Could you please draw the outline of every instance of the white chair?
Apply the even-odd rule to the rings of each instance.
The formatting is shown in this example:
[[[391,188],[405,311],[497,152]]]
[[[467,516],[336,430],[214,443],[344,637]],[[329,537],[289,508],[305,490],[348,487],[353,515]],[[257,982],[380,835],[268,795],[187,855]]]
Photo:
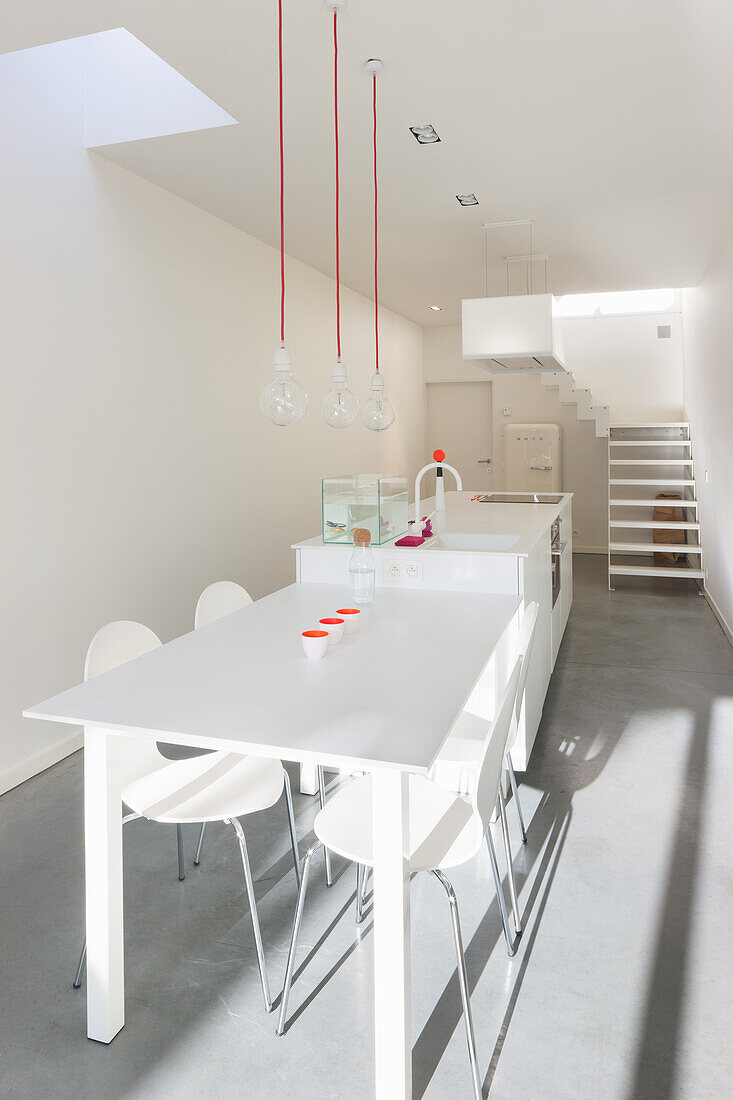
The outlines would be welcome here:
[[[194,617],[194,629],[200,628],[253,603],[253,599],[243,587],[234,581],[217,581],[207,586],[200,595],[196,605]],[[197,867],[200,863],[202,847],[207,823],[202,821],[194,861]]]
[[[521,621],[518,644],[518,654],[521,661],[521,669],[512,731],[506,756],[506,765],[519,820],[522,842],[527,843],[527,835],[519,797],[517,781],[511,757],[511,752],[518,735],[525,700],[527,677],[530,666],[532,649],[535,635],[539,606],[537,602],[532,602],[524,610]]]
[[[473,795],[470,802],[422,776],[409,776],[410,819],[410,872],[429,871],[437,878],[446,892],[450,904],[461,994],[475,1097],[482,1096],[471,1012],[469,989],[456,896],[444,870],[464,864],[476,855],[485,837],[490,854],[498,896],[503,900],[490,828],[491,813],[501,796],[500,785],[503,763],[511,730],[521,666],[518,660],[501,699],[494,722],[470,716],[483,724],[484,736]],[[314,854],[322,844],[361,867],[372,867],[372,826],[373,798],[371,776],[354,780],[332,798],[316,817],[314,827],[318,840],[305,857],[294,922],[276,1034],[283,1035],[294,966],[298,933],[304,907],[309,869]]]
[[[217,620],[224,616],[251,604],[253,600],[247,591],[238,583],[231,581],[219,581],[211,584],[203,590],[196,605],[194,626],[197,629]]]
[[[279,760],[219,751],[187,759],[171,761],[164,758],[153,743],[138,739],[124,739],[126,754],[125,771],[134,777],[122,790],[122,801],[132,812],[123,817],[123,824],[140,817],[159,822],[175,824],[221,821],[232,826],[238,840],[255,941],[261,985],[267,1012],[272,1008],[253,883],[244,833],[238,818],[274,806],[285,789],[290,838],[297,881],[300,886],[300,867],[289,777]],[[95,635],[88,650],[85,675],[87,679],[150,651],[162,643],[153,632],[139,623],[122,621],[108,624]],[[86,955],[85,943],[74,984],[79,986]]]
[[[466,723],[458,723],[444,744],[431,776],[435,781],[457,792],[467,793],[471,788],[473,775],[481,750],[482,740]],[[515,711],[506,758],[506,767],[519,820],[522,842],[526,843],[527,835],[519,797],[517,780],[511,757],[511,752],[519,732],[539,608],[537,602],[532,602],[524,610],[521,616],[516,654],[521,661],[521,671]]]
[[[246,590],[235,581],[219,581],[211,584],[201,593],[195,609],[194,624],[195,629],[205,626],[252,603],[252,598]],[[317,771],[320,805],[322,809],[325,804],[325,780],[324,769],[319,766]],[[202,821],[194,860],[194,864],[198,866],[200,862],[203,842],[207,823]],[[332,885],[332,870],[328,850],[324,849],[327,887]]]

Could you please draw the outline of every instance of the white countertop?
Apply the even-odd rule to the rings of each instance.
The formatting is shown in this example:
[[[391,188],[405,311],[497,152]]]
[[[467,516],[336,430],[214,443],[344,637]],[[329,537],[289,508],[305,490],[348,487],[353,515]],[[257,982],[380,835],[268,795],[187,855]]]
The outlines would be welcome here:
[[[566,492],[557,504],[485,502],[470,500],[481,490],[445,492],[446,511],[433,517],[433,533],[504,536],[513,535],[517,540],[510,548],[452,547],[455,552],[469,553],[509,554],[519,556],[527,556],[574,495]],[[446,553],[429,539],[421,546],[409,549],[411,554]],[[320,535],[293,545],[293,549],[325,547]],[[420,502],[423,515],[429,515],[435,505],[435,498],[429,498]],[[376,552],[395,549],[393,540],[371,548]],[[416,524],[410,529],[419,535],[422,525]],[[351,549],[349,544],[332,544],[343,548]],[[495,493],[495,496],[516,495]]]

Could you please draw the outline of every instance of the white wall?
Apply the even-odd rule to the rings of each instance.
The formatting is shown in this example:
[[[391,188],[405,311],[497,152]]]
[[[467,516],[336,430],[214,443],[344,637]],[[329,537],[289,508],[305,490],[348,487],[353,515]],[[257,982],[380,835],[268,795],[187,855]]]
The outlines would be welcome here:
[[[607,444],[605,438],[596,438],[594,421],[578,421],[575,406],[562,406],[556,391],[543,386],[538,375],[491,375],[493,415],[493,489],[503,489],[503,428],[508,423],[541,422],[558,423],[562,428],[563,488],[576,494],[573,504],[573,522],[576,550],[605,553],[607,545]],[[425,330],[424,365],[426,382],[448,381],[487,380],[487,371],[461,359],[461,331],[459,325]],[[503,417],[502,410],[506,407],[512,408],[511,416]],[[465,488],[474,488],[466,482]]]
[[[191,628],[195,601],[203,586],[222,577],[240,581],[257,597],[294,579],[290,542],[320,530],[320,477],[349,470],[416,471],[423,459],[422,329],[385,311],[382,330],[384,374],[399,415],[391,431],[377,436],[358,425],[340,434],[322,424],[317,411],[334,359],[334,284],[296,261],[288,263],[288,341],[297,376],[308,389],[311,405],[304,421],[292,429],[275,429],[258,412],[258,392],[269,378],[278,331],[278,256],[272,249],[84,149],[81,44],[69,42],[0,58],[0,254],[0,326],[3,348],[0,575],[3,583],[0,701],[0,792],[73,748],[69,729],[21,719],[21,709],[81,680],[86,645],[99,625],[116,618],[138,618],[166,639]],[[344,346],[352,387],[365,397],[371,372],[372,306],[364,298],[343,294]]]
[[[610,406],[611,422],[656,421],[681,420],[683,405],[682,363],[683,358],[682,319],[679,313],[610,317],[569,318],[556,321],[564,352],[566,368],[574,374],[578,386],[592,390],[594,404]],[[670,325],[671,338],[657,339],[657,325]]]
[[[733,229],[729,226],[722,236],[721,246],[697,288],[683,291],[684,353],[684,400],[686,417],[690,422],[702,530],[701,539],[705,551],[704,564],[708,573],[707,594],[733,642],[733,496],[731,492],[731,471],[733,467],[733,317]]]

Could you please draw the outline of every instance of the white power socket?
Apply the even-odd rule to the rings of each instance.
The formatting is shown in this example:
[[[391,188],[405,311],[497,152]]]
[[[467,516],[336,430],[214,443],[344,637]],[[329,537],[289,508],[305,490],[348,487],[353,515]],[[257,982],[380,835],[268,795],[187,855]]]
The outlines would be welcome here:
[[[413,560],[406,560],[385,559],[383,567],[383,576],[385,580],[394,581],[398,581],[403,580],[412,583],[419,583],[422,579],[422,562]]]

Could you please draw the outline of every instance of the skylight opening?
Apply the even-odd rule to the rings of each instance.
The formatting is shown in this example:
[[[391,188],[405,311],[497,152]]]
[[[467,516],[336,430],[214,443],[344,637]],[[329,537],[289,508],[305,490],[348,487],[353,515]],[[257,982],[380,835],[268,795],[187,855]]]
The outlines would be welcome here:
[[[553,315],[562,318],[605,317],[679,312],[681,307],[680,292],[677,288],[596,293],[592,294],[573,294],[560,296],[555,299]]]

